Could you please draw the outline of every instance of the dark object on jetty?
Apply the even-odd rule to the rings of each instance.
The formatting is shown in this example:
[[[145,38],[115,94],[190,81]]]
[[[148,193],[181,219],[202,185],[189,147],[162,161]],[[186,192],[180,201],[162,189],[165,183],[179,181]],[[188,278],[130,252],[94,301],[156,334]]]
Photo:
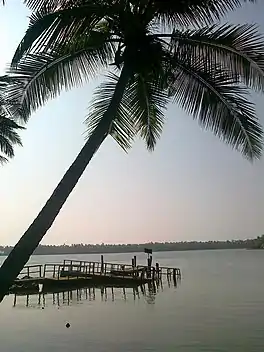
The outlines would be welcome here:
[[[157,262],[156,267],[151,266],[150,259],[147,266],[135,266],[136,258],[133,258],[133,265],[126,264],[108,263],[104,262],[103,255],[100,262],[94,262],[70,260],[66,260],[61,264],[30,265],[25,267],[11,287],[9,292],[19,294],[57,292],[61,290],[90,287],[134,287],[161,280],[163,274],[170,275],[173,273],[173,278],[181,275],[180,269],[176,268],[170,268],[160,267]]]

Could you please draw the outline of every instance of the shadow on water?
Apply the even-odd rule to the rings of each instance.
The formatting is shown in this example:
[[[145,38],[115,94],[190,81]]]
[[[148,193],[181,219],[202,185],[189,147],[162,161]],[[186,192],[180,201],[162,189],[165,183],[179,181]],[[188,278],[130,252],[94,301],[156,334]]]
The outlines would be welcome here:
[[[129,300],[136,301],[143,298],[147,304],[155,304],[156,297],[164,290],[164,284],[161,280],[157,282],[153,282],[135,287],[131,288],[127,287],[97,287],[81,288],[70,290],[60,291],[60,292],[32,294],[12,294],[13,298],[13,307],[23,307],[44,309],[48,306],[51,305],[58,308],[62,306],[69,306],[82,303],[86,301],[96,301],[107,302],[111,301],[113,302],[121,300],[125,301]],[[173,280],[169,276],[165,287],[171,287],[178,288],[181,279]]]

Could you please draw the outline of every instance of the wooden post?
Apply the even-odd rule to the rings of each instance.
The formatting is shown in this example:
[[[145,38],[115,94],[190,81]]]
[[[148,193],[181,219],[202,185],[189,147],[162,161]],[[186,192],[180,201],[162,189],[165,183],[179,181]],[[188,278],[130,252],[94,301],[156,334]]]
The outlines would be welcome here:
[[[30,273],[30,269],[28,265],[27,270],[27,275],[29,279]]]
[[[134,257],[134,263],[135,269],[137,266],[137,260],[135,255]]]
[[[152,256],[150,255],[147,259],[147,278],[151,278],[151,270],[152,260]]]
[[[150,262],[150,266],[152,266],[152,260],[153,258],[151,254],[149,258]]]
[[[101,256],[101,274],[105,273],[104,272],[104,258],[102,254]]]
[[[17,294],[14,294],[14,301],[13,306],[15,307],[16,306],[17,298]]]
[[[156,277],[155,272],[155,268],[153,267],[149,269],[153,270],[152,271],[152,280],[155,281],[155,275]],[[154,283],[154,285],[155,285],[155,284]]]
[[[123,273],[123,278],[125,275],[125,265],[121,265],[121,266]]]
[[[135,262],[135,258],[132,258],[132,276],[135,277],[136,275],[136,269]]]
[[[92,268],[92,272],[94,276],[95,273],[95,263],[93,261]]]
[[[123,288],[123,297],[125,301],[126,299],[126,290],[124,286]]]
[[[156,263],[156,271],[157,279],[160,280],[161,279],[160,274],[160,272],[159,263]]]
[[[173,269],[173,282],[175,287],[177,287],[177,271],[174,267]]]
[[[104,295],[104,289],[102,286],[101,291],[101,301],[103,301]]]
[[[42,273],[42,265],[39,265],[39,277],[41,277]]]
[[[167,277],[168,285],[170,288],[171,277],[171,273],[169,268],[167,268]]]

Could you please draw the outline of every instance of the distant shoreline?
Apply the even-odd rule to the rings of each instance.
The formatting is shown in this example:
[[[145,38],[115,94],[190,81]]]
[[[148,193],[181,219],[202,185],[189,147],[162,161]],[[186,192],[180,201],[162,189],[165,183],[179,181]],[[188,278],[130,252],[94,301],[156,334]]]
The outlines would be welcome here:
[[[85,255],[92,254],[117,254],[136,253],[142,253],[144,252],[139,250],[137,251],[111,251],[85,252],[78,252],[76,251],[64,253],[60,252],[47,252],[43,253],[37,252],[38,253],[33,253],[33,255],[72,255],[81,254]],[[156,250],[152,252],[177,252],[196,251],[202,251],[227,250],[234,250],[236,249],[251,250],[254,248],[212,248],[208,249],[201,248],[197,249],[193,249],[169,250]],[[0,258],[2,256],[6,256],[9,254],[0,254]]]
[[[231,249],[264,249],[264,236],[261,236],[254,239],[239,240],[217,241],[197,242],[199,241],[183,242],[162,242],[135,244],[83,244],[61,245],[41,245],[35,250],[34,255],[55,255],[88,254],[127,253],[140,252],[144,252],[144,248],[149,248],[153,250],[153,252],[182,251],[197,250],[208,250]],[[9,254],[13,247],[11,246],[0,246],[0,256],[5,256]]]

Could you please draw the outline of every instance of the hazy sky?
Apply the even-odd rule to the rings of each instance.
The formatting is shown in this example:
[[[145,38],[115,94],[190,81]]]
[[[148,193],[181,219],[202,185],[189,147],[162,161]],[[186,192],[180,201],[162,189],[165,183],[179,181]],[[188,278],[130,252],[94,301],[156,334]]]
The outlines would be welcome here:
[[[42,243],[115,243],[156,241],[200,240],[254,237],[264,232],[264,159],[252,165],[221,142],[209,132],[202,131],[197,123],[172,104],[167,111],[167,120],[162,137],[154,153],[150,154],[141,142],[137,142],[127,155],[109,138],[95,156],[49,232]],[[83,145],[85,127],[83,122],[96,82],[64,94],[52,101],[32,116],[26,131],[22,133],[24,147],[16,149],[16,157],[8,164],[0,169],[0,244],[14,244],[27,228],[39,211]],[[27,26],[27,11],[20,0],[9,0],[4,8],[0,7],[0,27],[1,39],[0,69],[4,69],[7,62],[11,60],[12,55]],[[258,5],[248,5],[229,16],[230,20],[237,23],[256,22],[260,25],[260,30],[264,33],[263,3]],[[263,98],[254,97],[260,119],[264,123],[263,113],[264,107]]]

